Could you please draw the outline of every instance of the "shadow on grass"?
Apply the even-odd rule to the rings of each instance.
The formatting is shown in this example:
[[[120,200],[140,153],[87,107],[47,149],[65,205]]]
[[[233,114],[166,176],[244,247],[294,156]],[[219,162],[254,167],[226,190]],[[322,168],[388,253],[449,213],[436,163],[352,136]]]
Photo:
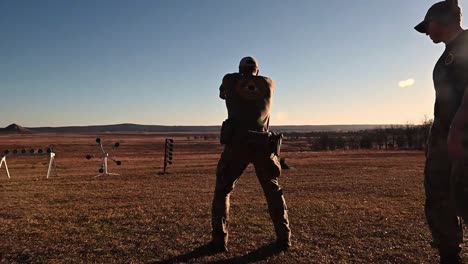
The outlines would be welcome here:
[[[215,264],[234,263],[252,263],[261,261],[266,260],[274,256],[279,254],[284,251],[278,250],[276,243],[272,242],[261,247],[254,251],[250,252],[247,254],[242,256],[238,256],[223,260],[214,261],[209,263]]]
[[[266,260],[282,252],[276,248],[276,243],[271,243],[261,247],[254,251],[242,256],[238,256],[227,259],[208,262],[213,264],[236,263],[252,263],[261,261]],[[210,256],[214,255],[205,244],[204,246],[199,247],[188,253],[170,258],[156,263],[160,264],[179,263],[185,263],[190,262],[203,257]]]
[[[155,262],[155,264],[160,264],[179,263],[184,263],[192,261],[196,259],[208,256],[211,256],[215,254],[210,250],[210,249],[208,244],[195,248],[193,251],[181,255],[166,259],[161,261]]]

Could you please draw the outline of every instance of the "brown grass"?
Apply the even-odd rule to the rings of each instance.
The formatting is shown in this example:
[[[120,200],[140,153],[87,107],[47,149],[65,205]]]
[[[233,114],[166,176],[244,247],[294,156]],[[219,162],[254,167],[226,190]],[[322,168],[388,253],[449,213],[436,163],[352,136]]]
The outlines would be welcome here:
[[[90,263],[155,263],[188,262],[233,263],[259,262],[288,263],[435,263],[436,253],[427,245],[430,239],[423,213],[423,154],[419,152],[289,152],[294,147],[286,145],[283,155],[294,169],[285,171],[281,179],[289,209],[294,247],[286,253],[274,254],[269,245],[275,238],[260,187],[250,166],[244,174],[232,197],[232,214],[229,253],[210,256],[196,249],[210,240],[210,208],[215,177],[214,172],[221,148],[215,141],[188,141],[184,135],[175,135],[175,164],[169,168],[171,174],[164,176],[157,175],[162,170],[163,136],[156,134],[100,134],[107,146],[118,139],[123,146],[114,153],[124,164],[120,167],[111,164],[111,170],[122,175],[108,178],[93,178],[99,167],[97,160],[87,161],[84,156],[98,151],[94,143],[95,135],[50,134],[0,136],[0,148],[45,147],[53,143],[58,155],[59,176],[45,180],[47,157],[7,157],[12,179],[8,180],[3,170],[0,170],[0,263]]]

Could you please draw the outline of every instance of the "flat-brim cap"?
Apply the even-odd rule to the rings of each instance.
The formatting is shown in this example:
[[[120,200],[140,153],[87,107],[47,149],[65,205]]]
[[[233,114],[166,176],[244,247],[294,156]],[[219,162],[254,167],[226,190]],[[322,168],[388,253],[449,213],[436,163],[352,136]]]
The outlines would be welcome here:
[[[461,10],[456,1],[443,1],[437,3],[430,7],[425,16],[424,20],[414,27],[416,31],[426,34],[427,32],[428,26],[431,21],[435,21],[444,22],[451,20],[449,19],[461,18]]]
[[[414,29],[420,33],[426,34],[427,32],[428,22],[424,20],[414,27]]]

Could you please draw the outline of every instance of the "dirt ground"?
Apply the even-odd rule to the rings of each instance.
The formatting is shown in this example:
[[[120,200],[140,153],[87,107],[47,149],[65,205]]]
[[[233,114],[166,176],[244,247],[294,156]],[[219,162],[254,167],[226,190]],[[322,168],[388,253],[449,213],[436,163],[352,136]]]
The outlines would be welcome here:
[[[57,154],[58,175],[46,180],[48,156],[7,156],[11,176],[9,180],[4,170],[0,169],[0,263],[243,263],[260,262],[283,263],[436,263],[436,254],[429,246],[430,237],[423,214],[423,152],[357,151],[315,152],[297,150],[297,142],[286,142],[282,155],[294,169],[284,171],[280,180],[288,204],[294,244],[290,252],[274,253],[271,243],[275,238],[261,189],[251,166],[243,175],[232,196],[232,215],[231,219],[229,253],[211,255],[199,248],[210,240],[210,210],[215,178],[215,169],[222,147],[214,140],[195,139],[189,134],[112,134],[95,135],[63,134],[0,135],[0,149],[49,147],[52,143]],[[86,154],[97,154],[96,136],[103,138],[106,148],[118,140],[122,146],[113,153],[123,164],[119,167],[110,163],[110,170],[121,176],[94,178],[99,168],[99,160],[85,160]],[[170,174],[162,176],[163,144],[165,137],[175,138],[174,164],[169,167]]]

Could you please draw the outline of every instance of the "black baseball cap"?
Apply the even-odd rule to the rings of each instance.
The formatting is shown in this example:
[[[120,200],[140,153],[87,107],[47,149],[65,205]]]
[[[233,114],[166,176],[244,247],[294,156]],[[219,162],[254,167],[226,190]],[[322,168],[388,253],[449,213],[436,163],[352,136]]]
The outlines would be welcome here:
[[[451,21],[457,18],[461,18],[461,10],[456,0],[448,0],[439,2],[431,6],[428,11],[423,21],[416,26],[415,25],[415,30],[421,33],[427,33],[427,27],[431,21],[445,22]]]

